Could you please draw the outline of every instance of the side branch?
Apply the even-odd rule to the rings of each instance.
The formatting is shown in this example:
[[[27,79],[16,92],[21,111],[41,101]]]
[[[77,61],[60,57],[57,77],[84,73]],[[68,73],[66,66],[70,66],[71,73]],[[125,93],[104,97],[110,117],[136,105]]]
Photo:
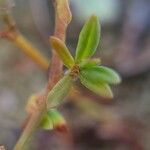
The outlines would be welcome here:
[[[36,48],[18,31],[14,21],[10,14],[6,14],[3,16],[3,20],[5,24],[4,30],[1,32],[0,33],[0,37],[3,38],[7,39],[13,43],[15,45],[26,55],[43,69],[48,69],[49,61],[43,56],[42,55],[37,48]]]

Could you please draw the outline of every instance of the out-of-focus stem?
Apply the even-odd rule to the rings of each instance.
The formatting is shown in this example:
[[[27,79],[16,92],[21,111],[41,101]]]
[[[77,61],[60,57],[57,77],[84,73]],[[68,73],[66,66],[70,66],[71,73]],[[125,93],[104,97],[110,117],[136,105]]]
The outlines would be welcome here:
[[[43,69],[48,69],[49,63],[49,61],[43,56],[42,55],[39,51],[40,50],[38,50],[27,40],[21,35],[20,34],[16,36],[12,41],[15,45],[23,51],[23,53],[24,53],[29,57],[37,64]]]
[[[26,147],[26,143],[35,131],[37,128],[40,122],[44,112],[45,108],[44,106],[42,109],[37,111],[36,113],[32,114],[32,120],[31,118],[27,125],[18,141],[13,150],[24,150],[24,147]]]
[[[21,48],[19,49],[23,51],[22,52],[30,58],[39,66],[43,69],[48,69],[49,63],[49,62],[39,51],[39,50],[30,43],[17,29],[15,25],[15,23],[12,17],[9,13],[7,13],[3,15],[3,20],[5,24],[5,26],[4,30],[0,33],[0,37],[2,37],[9,40],[10,41],[14,44],[19,48]]]

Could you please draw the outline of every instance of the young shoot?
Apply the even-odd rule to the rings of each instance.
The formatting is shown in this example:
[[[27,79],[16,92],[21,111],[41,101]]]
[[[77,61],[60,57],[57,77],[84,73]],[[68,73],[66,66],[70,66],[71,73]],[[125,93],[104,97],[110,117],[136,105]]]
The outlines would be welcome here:
[[[100,65],[101,62],[100,59],[95,59],[91,58],[94,54],[95,53],[99,43],[100,35],[100,26],[98,18],[94,15],[92,15],[87,21],[83,27],[79,36],[79,38],[76,50],[75,58],[73,58],[73,57],[64,42],[63,42],[59,39],[53,36],[50,37],[50,41],[51,47],[55,50],[59,57],[62,61],[69,71],[68,72],[55,86],[50,92],[48,95],[47,100],[47,106],[48,110],[51,108],[58,106],[67,95],[68,94],[73,82],[76,81],[75,79],[79,78],[82,84],[90,90],[99,95],[106,98],[113,98],[113,94],[110,87],[110,84],[117,84],[121,82],[121,78],[120,77],[114,70],[104,66]]]

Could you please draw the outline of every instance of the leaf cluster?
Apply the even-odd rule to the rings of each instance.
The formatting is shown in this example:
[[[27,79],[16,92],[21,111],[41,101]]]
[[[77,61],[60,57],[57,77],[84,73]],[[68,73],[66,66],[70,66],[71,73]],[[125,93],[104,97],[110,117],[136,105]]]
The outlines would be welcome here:
[[[121,81],[120,77],[114,70],[104,66],[100,65],[100,59],[93,59],[91,58],[96,51],[97,48],[99,43],[100,37],[100,26],[98,18],[94,15],[92,15],[87,21],[83,27],[80,33],[78,42],[76,50],[75,58],[73,58],[73,57],[64,42],[63,42],[59,39],[53,36],[50,37],[50,40],[51,46],[57,53],[60,58],[63,62],[64,64],[69,70],[70,75],[76,75],[72,77],[76,77],[79,78],[82,84],[89,89],[97,94],[107,98],[112,98],[113,96],[109,85],[112,84],[117,84]],[[73,69],[78,67],[78,70]],[[68,75],[68,79],[69,81],[69,77]],[[65,86],[65,84],[62,85]]]
[[[73,57],[69,50],[63,41],[53,36],[50,37],[50,42],[51,46],[56,52],[59,57],[62,61],[63,63],[68,69],[67,73],[64,76],[54,87],[49,93],[46,101],[47,105],[48,113],[46,113],[45,118],[44,124],[42,126],[47,129],[47,122],[49,125],[49,127],[51,127],[50,123],[50,119],[52,121],[55,115],[53,114],[57,114],[57,118],[61,118],[61,116],[58,112],[56,113],[50,113],[48,112],[52,110],[63,102],[62,100],[66,97],[73,84],[73,82],[77,79],[79,79],[82,84],[87,88],[97,94],[103,97],[108,98],[113,98],[113,94],[110,87],[111,84],[117,84],[121,82],[121,79],[119,75],[112,69],[101,65],[101,60],[99,59],[95,59],[91,58],[94,54],[95,53],[99,43],[100,37],[100,26],[98,18],[94,15],[92,15],[87,21],[83,27],[80,33],[78,42],[76,50],[75,57]],[[63,123],[62,119],[60,119]]]

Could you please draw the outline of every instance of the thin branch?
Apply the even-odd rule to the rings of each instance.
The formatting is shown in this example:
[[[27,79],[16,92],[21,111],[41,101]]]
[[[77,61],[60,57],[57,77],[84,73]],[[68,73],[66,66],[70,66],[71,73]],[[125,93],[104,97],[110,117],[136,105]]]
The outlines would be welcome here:
[[[42,55],[37,48],[34,47],[22,34],[18,31],[14,21],[12,17],[11,18],[10,14],[6,14],[3,16],[3,20],[5,24],[5,27],[3,31],[1,32],[0,33],[0,37],[3,38],[7,39],[13,43],[15,45],[26,55],[31,59],[43,69],[48,69],[49,61],[43,56]]]
[[[46,70],[44,69],[48,69],[49,63],[49,61],[43,56],[42,55],[37,48],[36,48],[27,40],[21,35],[18,35],[13,41],[13,42],[17,47],[21,49],[23,53],[27,55],[32,60],[39,66],[43,69]]]

